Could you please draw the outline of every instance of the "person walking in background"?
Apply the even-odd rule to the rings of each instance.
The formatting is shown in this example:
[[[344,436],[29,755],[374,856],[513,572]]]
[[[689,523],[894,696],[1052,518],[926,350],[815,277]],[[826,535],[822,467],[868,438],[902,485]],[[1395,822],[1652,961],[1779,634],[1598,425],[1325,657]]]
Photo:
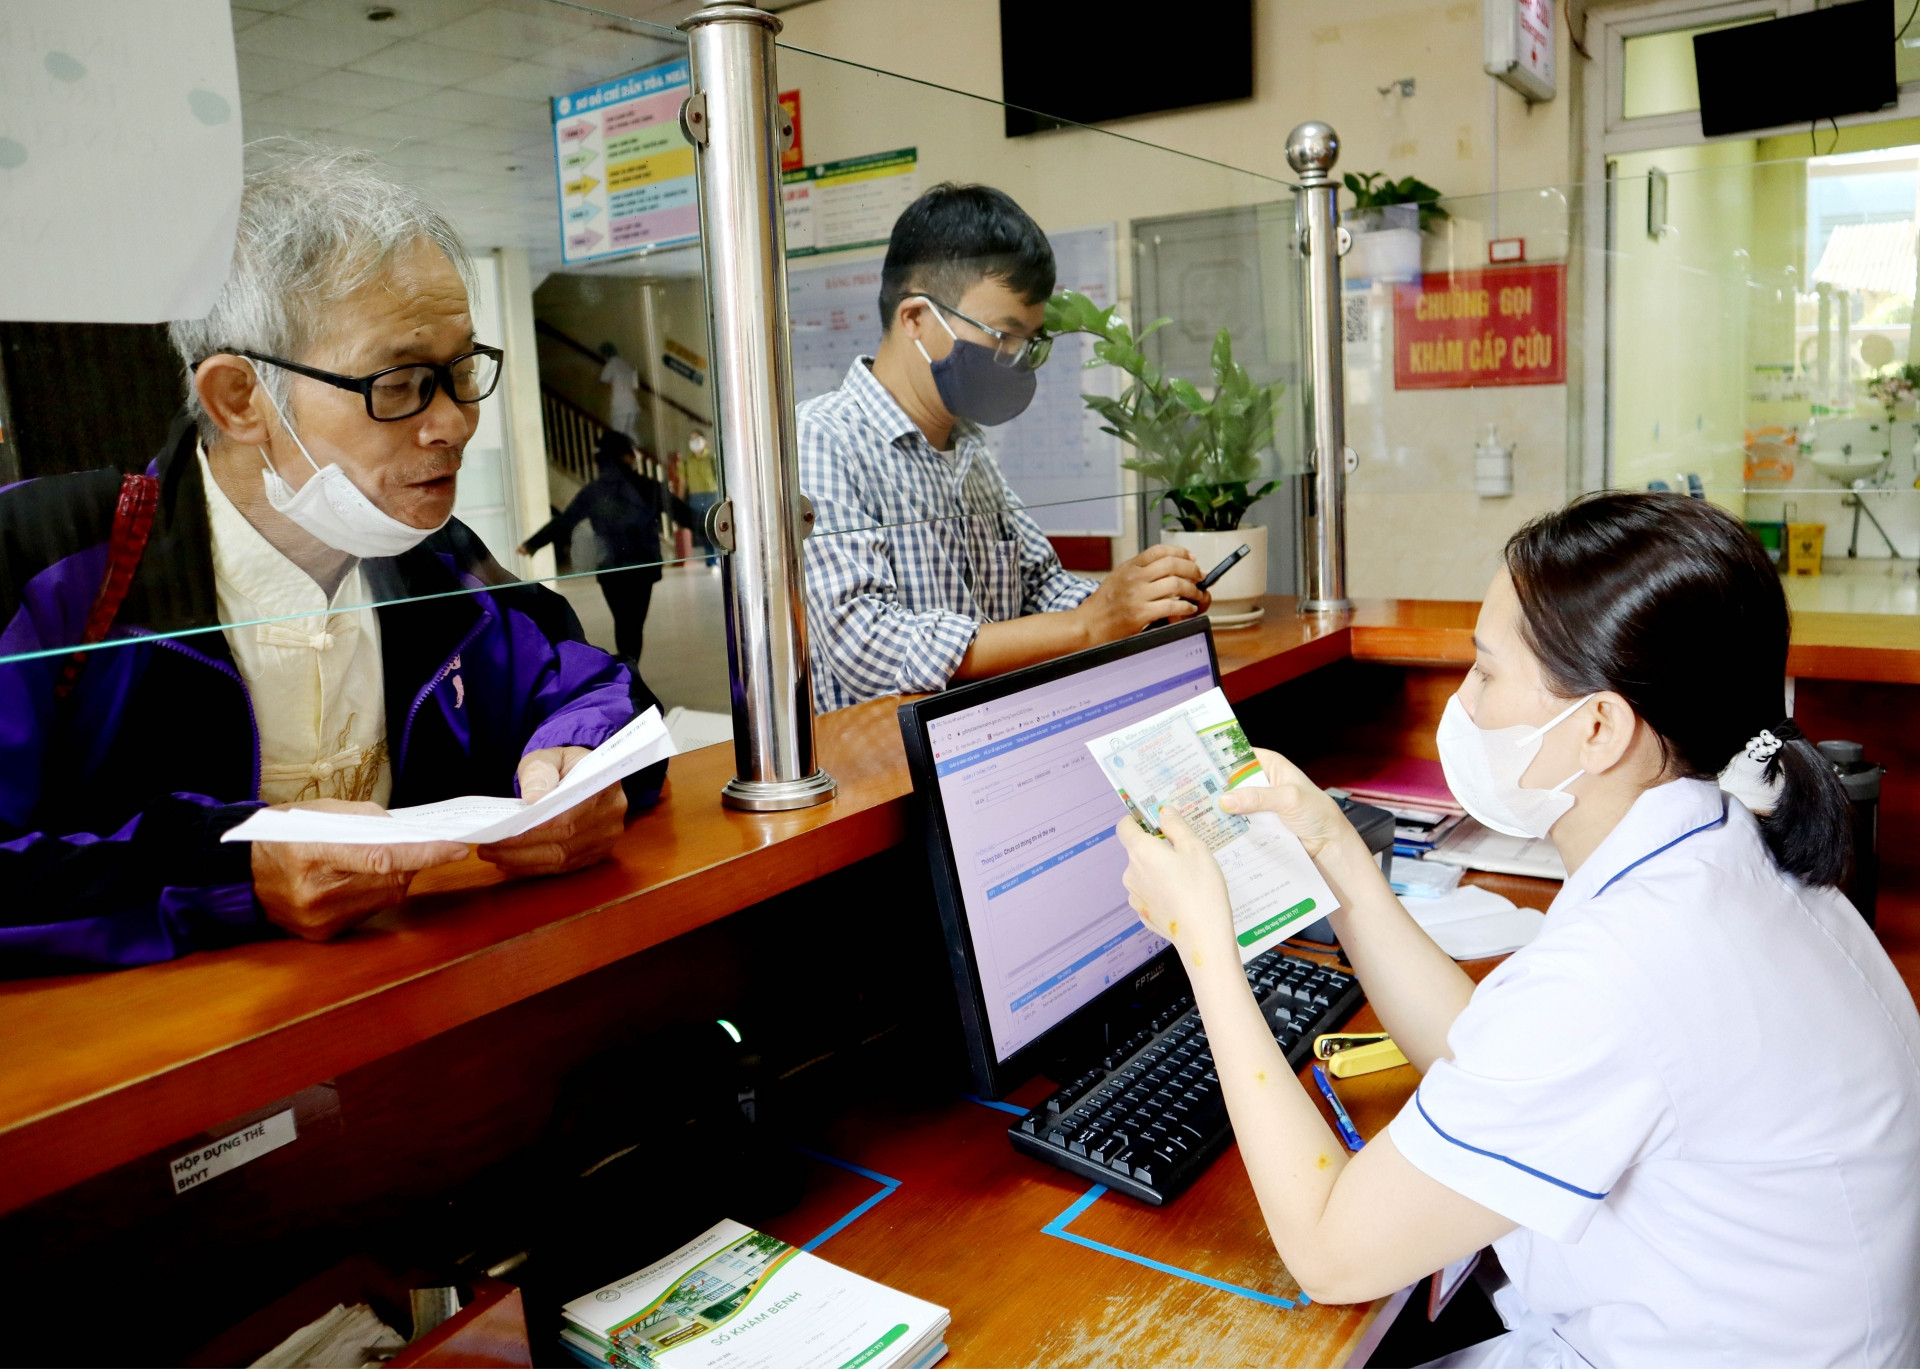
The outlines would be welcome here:
[[[637,666],[642,650],[644,628],[654,585],[662,578],[660,516],[666,511],[682,525],[692,526],[699,520],[694,510],[657,480],[640,474],[633,441],[624,433],[610,429],[602,434],[596,451],[599,475],[579,492],[564,511],[531,536],[517,549],[526,556],[555,541],[565,543],[582,520],[590,522],[599,548],[599,583],[614,619],[618,655]]]
[[[696,431],[688,439],[688,450],[681,463],[688,503],[699,517],[693,529],[706,548],[707,566],[717,572],[719,565],[718,550],[707,536],[706,514],[719,500],[719,488],[714,453],[705,436]]]
[[[599,376],[599,381],[609,387],[609,426],[637,441],[637,424],[639,413],[637,393],[639,378],[634,366],[620,355],[615,344],[609,340],[600,344],[599,353],[606,360]]]

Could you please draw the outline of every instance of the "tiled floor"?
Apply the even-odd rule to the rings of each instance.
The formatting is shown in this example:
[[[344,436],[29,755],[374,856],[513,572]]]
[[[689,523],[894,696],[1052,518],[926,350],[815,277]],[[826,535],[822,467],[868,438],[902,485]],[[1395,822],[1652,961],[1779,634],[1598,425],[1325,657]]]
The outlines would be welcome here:
[[[676,706],[724,714],[730,711],[726,638],[720,576],[699,565],[667,568],[654,593],[647,624],[641,668],[643,678],[668,709]],[[590,576],[564,579],[554,583],[574,606],[590,641],[611,651],[614,646],[612,617],[595,579]]]

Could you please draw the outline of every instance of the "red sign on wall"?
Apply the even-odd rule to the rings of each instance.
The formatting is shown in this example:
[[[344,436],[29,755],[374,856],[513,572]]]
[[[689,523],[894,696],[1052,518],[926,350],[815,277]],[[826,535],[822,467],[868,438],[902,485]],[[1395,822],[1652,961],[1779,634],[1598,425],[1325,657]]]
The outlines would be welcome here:
[[[1432,274],[1395,287],[1395,388],[1404,390],[1513,385],[1563,384],[1566,379],[1566,268],[1562,262]]]
[[[782,172],[793,170],[806,165],[803,153],[799,89],[779,93],[777,98],[782,110],[792,119],[794,134],[792,145],[783,152],[781,160]]]

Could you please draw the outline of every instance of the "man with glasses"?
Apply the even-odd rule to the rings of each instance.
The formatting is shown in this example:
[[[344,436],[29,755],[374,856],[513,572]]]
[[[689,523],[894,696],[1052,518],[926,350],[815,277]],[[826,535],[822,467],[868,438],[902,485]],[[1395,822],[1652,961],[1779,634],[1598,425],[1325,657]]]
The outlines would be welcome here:
[[[815,705],[825,711],[883,695],[940,690],[951,681],[988,677],[1129,635],[1162,618],[1180,619],[1205,611],[1210,599],[1197,585],[1203,573],[1183,549],[1152,547],[1097,583],[1066,573],[1045,536],[1004,482],[981,430],[1014,419],[1030,402],[1051,345],[1041,326],[1055,277],[1053,253],[1043,233],[1009,196],[991,187],[941,184],[914,201],[894,224],[881,283],[882,340],[874,357],[856,359],[840,387],[799,407],[798,418],[802,486],[816,509],[815,531],[804,545]]]
[[[627,666],[587,643],[563,598],[512,578],[452,514],[464,448],[500,375],[502,351],[475,339],[463,246],[443,216],[357,155],[306,151],[281,156],[246,177],[231,275],[208,317],[170,326],[187,372],[188,411],[142,478],[108,470],[41,478],[0,495],[0,881],[11,895],[0,921],[0,973],[150,962],[255,935],[270,923],[312,940],[330,937],[401,899],[417,870],[468,855],[461,844],[222,844],[221,835],[262,803],[365,812],[474,794],[537,796],[654,699]],[[605,790],[521,837],[478,848],[478,856],[514,876],[567,871],[606,857],[633,803],[652,802],[664,767]]]

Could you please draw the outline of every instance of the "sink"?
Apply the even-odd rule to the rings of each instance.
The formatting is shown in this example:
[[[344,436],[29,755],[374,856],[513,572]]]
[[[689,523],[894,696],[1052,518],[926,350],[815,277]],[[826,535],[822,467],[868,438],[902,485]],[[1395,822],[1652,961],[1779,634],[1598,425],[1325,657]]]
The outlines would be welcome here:
[[[1815,420],[1808,435],[1812,449],[1811,459],[1816,469],[1833,478],[1848,481],[1877,474],[1888,460],[1890,441],[1885,422],[1878,419],[1824,416]]]
[[[1822,473],[1835,478],[1849,481],[1877,474],[1888,459],[1885,453],[1868,453],[1856,454],[1849,450],[1838,452],[1824,452],[1816,450],[1812,456],[1813,465]]]

